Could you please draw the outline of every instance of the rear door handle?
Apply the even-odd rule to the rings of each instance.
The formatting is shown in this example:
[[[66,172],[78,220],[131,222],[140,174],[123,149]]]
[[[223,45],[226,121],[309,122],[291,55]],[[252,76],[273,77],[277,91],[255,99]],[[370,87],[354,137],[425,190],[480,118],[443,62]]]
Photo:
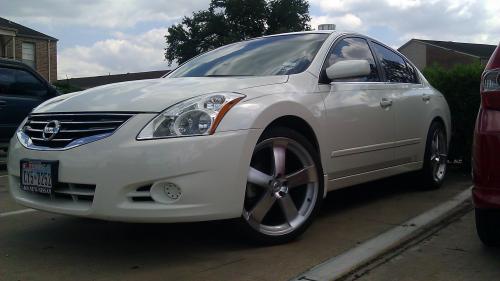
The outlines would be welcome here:
[[[3,100],[0,100],[0,108],[5,107],[7,104],[7,102]]]
[[[431,96],[427,94],[423,94],[422,96],[422,100],[425,102],[426,102],[430,101],[431,97]]]
[[[380,102],[380,106],[385,109],[386,108],[390,107],[391,106],[392,106],[393,101],[391,99],[387,98],[382,98],[382,100]]]

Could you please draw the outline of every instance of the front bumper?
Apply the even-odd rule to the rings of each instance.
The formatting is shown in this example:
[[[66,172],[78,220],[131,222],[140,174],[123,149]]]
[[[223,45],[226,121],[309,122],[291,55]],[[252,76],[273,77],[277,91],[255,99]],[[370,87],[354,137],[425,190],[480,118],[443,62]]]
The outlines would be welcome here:
[[[88,144],[63,151],[42,151],[30,150],[22,146],[15,136],[11,141],[8,160],[9,185],[11,194],[19,204],[36,209],[63,214],[109,220],[143,222],[178,222],[212,220],[239,217],[242,212],[247,173],[253,149],[262,130],[258,129],[220,132],[210,136],[202,136],[139,141],[135,139],[138,132],[154,115],[150,114],[138,114],[128,121],[110,137]],[[63,196],[46,196],[27,192],[19,189],[20,173],[20,159],[59,160],[59,182],[64,183],[68,190],[74,192]],[[182,193],[179,199],[174,201],[168,200],[162,186],[170,182],[180,188]],[[80,186],[91,187],[92,196],[78,197]],[[135,200],[134,195],[147,193],[149,188],[151,196],[148,200]]]

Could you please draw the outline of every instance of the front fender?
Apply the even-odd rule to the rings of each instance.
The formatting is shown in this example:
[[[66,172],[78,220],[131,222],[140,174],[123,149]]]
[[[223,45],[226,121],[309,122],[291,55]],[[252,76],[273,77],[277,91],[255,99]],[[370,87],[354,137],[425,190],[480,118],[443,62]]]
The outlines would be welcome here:
[[[216,131],[224,131],[248,129],[265,129],[275,120],[281,117],[288,116],[294,116],[302,119],[309,124],[316,136],[320,149],[324,148],[324,122],[325,118],[324,113],[325,112],[323,99],[320,94],[308,93],[293,93],[275,93],[245,100],[239,103],[230,110],[224,118]],[[323,164],[329,162],[320,155]],[[258,139],[254,140],[255,145]]]

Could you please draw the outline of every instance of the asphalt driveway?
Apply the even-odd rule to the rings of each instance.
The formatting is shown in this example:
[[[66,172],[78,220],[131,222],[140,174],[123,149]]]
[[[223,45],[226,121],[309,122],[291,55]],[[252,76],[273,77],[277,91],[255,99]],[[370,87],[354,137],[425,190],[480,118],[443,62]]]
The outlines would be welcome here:
[[[181,224],[130,224],[90,220],[50,214],[38,211],[0,217],[0,280],[219,280],[288,280],[313,266],[393,227],[435,206],[468,188],[471,184],[468,174],[454,171],[441,189],[434,191],[420,191],[409,183],[406,177],[393,178],[330,193],[326,199],[318,218],[309,230],[297,241],[289,244],[271,247],[257,247],[243,241],[230,221]],[[0,214],[26,209],[12,202],[6,187],[7,178],[0,173]]]

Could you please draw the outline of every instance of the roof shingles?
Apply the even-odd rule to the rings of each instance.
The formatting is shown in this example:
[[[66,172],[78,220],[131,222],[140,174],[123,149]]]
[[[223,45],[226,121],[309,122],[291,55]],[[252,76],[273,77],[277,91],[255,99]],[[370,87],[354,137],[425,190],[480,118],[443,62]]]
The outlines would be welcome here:
[[[55,41],[59,40],[55,38],[42,33],[27,27],[11,21],[7,19],[0,17],[0,30],[2,27],[10,30],[14,30],[17,32],[17,36],[22,36],[36,38],[51,40]]]
[[[497,46],[493,45],[480,44],[466,43],[447,41],[425,40],[419,39],[415,39],[415,40],[432,45],[451,50],[467,54],[481,58],[489,58],[495,50]]]

